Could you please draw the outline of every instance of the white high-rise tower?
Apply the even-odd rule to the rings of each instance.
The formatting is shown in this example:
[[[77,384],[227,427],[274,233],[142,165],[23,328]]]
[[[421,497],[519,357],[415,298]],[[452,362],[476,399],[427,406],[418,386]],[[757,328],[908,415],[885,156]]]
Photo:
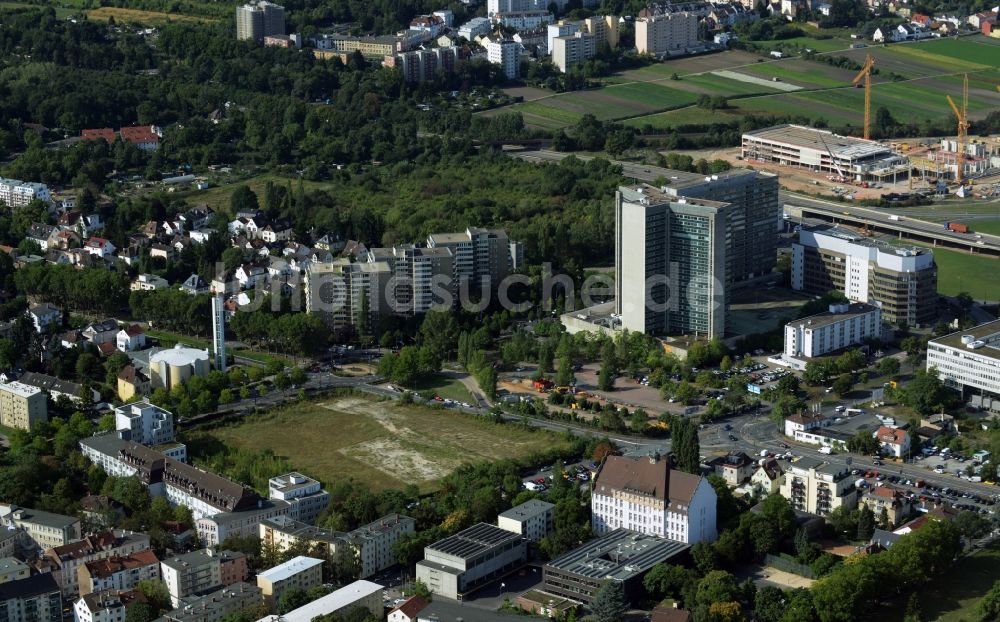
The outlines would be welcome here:
[[[213,340],[213,351],[215,359],[215,368],[220,371],[226,372],[225,333],[224,298],[221,293],[216,293],[212,299],[212,318]]]

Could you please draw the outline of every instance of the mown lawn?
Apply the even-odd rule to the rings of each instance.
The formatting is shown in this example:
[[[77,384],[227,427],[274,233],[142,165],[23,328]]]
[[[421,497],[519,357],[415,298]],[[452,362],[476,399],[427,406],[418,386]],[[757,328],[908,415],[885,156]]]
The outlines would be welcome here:
[[[939,622],[971,622],[978,619],[976,611],[979,602],[995,581],[1000,580],[1000,542],[995,541],[991,545],[971,556],[959,559],[955,566],[946,572],[932,584],[922,591],[920,598],[923,612],[922,619]]]

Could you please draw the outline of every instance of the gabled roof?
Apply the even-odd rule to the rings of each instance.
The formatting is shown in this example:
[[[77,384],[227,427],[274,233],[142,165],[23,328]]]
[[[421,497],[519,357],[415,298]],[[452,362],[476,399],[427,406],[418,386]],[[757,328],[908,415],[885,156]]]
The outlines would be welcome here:
[[[160,138],[153,130],[153,126],[131,126],[120,128],[120,134],[123,139],[129,142],[136,143],[159,142]]]
[[[113,143],[116,137],[115,131],[111,128],[98,128],[94,129],[85,129],[81,130],[81,140],[104,140],[109,144]]]
[[[672,469],[670,459],[659,459],[651,458],[635,459],[619,456],[609,456],[605,461],[595,481],[595,488],[625,491],[653,497],[662,500],[676,501],[686,504],[691,500],[702,479],[701,477]]]
[[[881,426],[876,433],[876,439],[880,442],[901,445],[905,443],[907,437],[907,433],[905,430],[898,428],[892,428],[885,426]]]
[[[411,619],[415,619],[418,613],[428,606],[428,602],[422,597],[418,595],[411,597],[390,612],[390,615],[395,612],[399,611],[404,615]]]

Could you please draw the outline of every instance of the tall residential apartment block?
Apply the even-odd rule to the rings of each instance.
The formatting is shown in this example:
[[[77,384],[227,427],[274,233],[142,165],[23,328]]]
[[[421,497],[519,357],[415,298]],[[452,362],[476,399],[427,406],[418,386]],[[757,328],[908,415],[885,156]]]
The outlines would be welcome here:
[[[883,320],[890,323],[904,322],[911,326],[927,326],[936,320],[937,280],[937,267],[931,250],[912,247],[896,247],[832,225],[802,226],[798,242],[792,244],[792,264],[791,283],[792,289],[815,295],[821,295],[832,290],[840,291],[851,301],[880,305]]]
[[[401,245],[395,247],[369,249],[367,258],[369,262],[384,262],[390,267],[392,274],[389,285],[389,306],[395,313],[405,315],[419,315],[431,310],[436,306],[451,304],[447,297],[455,294],[455,257],[449,247],[428,248],[420,248],[413,245]]]
[[[652,185],[621,186],[615,196],[616,224],[616,309],[624,329],[660,336],[675,334],[694,334],[710,338],[724,335],[726,308],[726,232],[728,204],[700,199],[677,198]]]
[[[238,583],[246,579],[247,571],[247,562],[245,554],[229,551],[216,552],[211,549],[205,549],[171,557],[160,562],[160,573],[170,595],[173,607],[179,607],[182,598],[205,594],[221,587]]]
[[[782,221],[782,208],[778,198],[779,182],[777,175],[744,169],[732,169],[716,174],[705,176],[682,172],[671,172],[669,185],[662,187],[663,192],[672,196],[705,199],[727,203],[727,248],[726,283],[733,284],[770,273],[776,265],[778,234]]]
[[[329,263],[312,263],[307,267],[305,283],[306,309],[308,313],[317,313],[331,328],[336,329],[351,325],[358,326],[364,324],[375,326],[380,315],[391,313],[387,294],[392,271],[386,262],[369,262],[353,263],[347,258],[340,258]]]
[[[329,502],[329,493],[323,489],[320,482],[297,472],[293,472],[270,478],[269,483],[269,499],[287,502],[289,504],[287,516],[293,520],[309,523],[314,523],[319,514],[326,509]]]
[[[50,193],[48,187],[44,184],[36,182],[27,182],[15,179],[5,178],[0,178],[0,201],[8,207],[14,208],[28,205],[31,201],[38,200],[48,202],[50,199]]]
[[[808,457],[804,457],[789,465],[780,488],[780,494],[789,500],[794,509],[823,516],[842,506],[851,510],[857,506],[857,491],[849,467],[827,463]]]
[[[49,574],[39,574],[23,579],[0,584],[0,620],[7,622],[59,622],[63,621],[62,608],[62,598],[54,579]]]
[[[435,79],[439,72],[446,74],[453,73],[457,62],[461,57],[462,49],[454,47],[413,50],[408,52],[402,52],[386,56],[381,64],[385,67],[398,68],[406,82],[413,83],[423,82]]]
[[[591,499],[592,525],[595,533],[599,535],[623,528],[692,545],[701,541],[714,541],[717,536],[716,514],[717,496],[708,479],[672,469],[670,461],[654,454],[646,458],[635,459],[609,455],[596,476]]]
[[[285,34],[285,24],[284,7],[264,0],[254,0],[236,8],[236,18],[237,38],[241,40],[252,40],[262,44],[265,36]]]
[[[47,396],[41,389],[15,381],[7,383],[0,383],[0,424],[11,428],[29,431],[39,424],[48,421]]]
[[[173,442],[175,434],[173,413],[152,404],[147,400],[137,402],[123,405],[115,409],[116,428],[122,438],[137,443],[150,446]]]
[[[596,39],[594,35],[582,32],[577,32],[570,35],[560,36],[553,38],[552,62],[561,72],[565,73],[571,70],[573,66],[581,64],[595,55],[596,51]]]
[[[635,23],[635,38],[637,51],[641,54],[649,54],[657,56],[671,54],[681,54],[690,49],[698,46],[698,18],[695,14],[684,12],[677,12],[638,18]]]
[[[511,241],[504,230],[469,227],[464,232],[452,233],[436,233],[428,236],[426,245],[430,248],[449,248],[453,254],[454,278],[457,283],[468,281],[478,285],[488,278],[489,287],[494,288],[512,271],[512,258],[519,243]]]
[[[520,75],[520,61],[521,45],[511,39],[499,39],[494,41],[492,40],[486,43],[487,58],[490,63],[499,65],[502,73],[508,79],[517,79]]]

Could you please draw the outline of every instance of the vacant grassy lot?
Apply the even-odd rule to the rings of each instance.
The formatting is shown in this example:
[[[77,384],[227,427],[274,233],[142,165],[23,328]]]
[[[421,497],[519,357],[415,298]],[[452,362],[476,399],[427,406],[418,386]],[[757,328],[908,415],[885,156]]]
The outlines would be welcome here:
[[[11,10],[24,9],[34,9],[41,8],[40,5],[18,2],[0,2],[0,9],[7,9]],[[81,12],[77,9],[68,7],[55,7],[55,14],[57,18],[61,19],[75,15]]]
[[[233,191],[238,185],[247,184],[259,197],[263,197],[266,184],[269,180],[278,185],[291,185],[294,191],[300,180],[269,174],[255,176],[247,180],[211,186],[208,190],[187,192],[182,194],[190,203],[205,203],[214,210],[229,214],[230,198]],[[303,180],[303,188],[308,191],[323,187],[323,183]]]
[[[89,20],[106,21],[113,16],[117,23],[128,23],[132,22],[148,24],[153,24],[174,21],[194,21],[207,22],[216,21],[216,19],[178,14],[113,7],[100,7],[86,12]]]
[[[339,396],[315,402],[304,402],[235,424],[205,432],[225,443],[253,449],[271,449],[277,455],[285,457],[297,468],[327,483],[355,478],[377,490],[415,484],[425,491],[434,489],[439,479],[462,464],[485,460],[523,457],[560,446],[564,442],[559,434],[492,424],[470,416],[448,411],[358,396]]]
[[[459,380],[446,377],[447,376],[439,375],[408,388],[421,394],[427,393],[439,396],[446,399],[452,399],[462,402],[471,401],[471,396],[469,391]]]
[[[921,594],[921,601],[923,613],[922,619],[940,622],[949,622],[970,621],[978,619],[975,612],[979,602],[995,581],[1000,579],[1000,543],[994,542],[988,547],[971,556],[960,559],[951,570],[947,571]]]
[[[691,106],[680,109],[633,118],[624,121],[624,125],[640,128],[648,124],[655,128],[661,128],[666,129],[684,125],[696,124],[719,123],[737,121],[746,114],[736,109],[728,110],[709,110]]]
[[[996,235],[1000,235],[1000,220],[978,220],[970,222],[972,230],[978,233],[984,233]]]
[[[935,261],[938,267],[938,293],[953,296],[961,292],[968,292],[975,300],[995,300],[1000,298],[1000,279],[996,276],[1000,267],[1000,259],[982,254],[972,254],[955,250],[937,248],[933,249]],[[976,222],[972,226],[975,231]]]

